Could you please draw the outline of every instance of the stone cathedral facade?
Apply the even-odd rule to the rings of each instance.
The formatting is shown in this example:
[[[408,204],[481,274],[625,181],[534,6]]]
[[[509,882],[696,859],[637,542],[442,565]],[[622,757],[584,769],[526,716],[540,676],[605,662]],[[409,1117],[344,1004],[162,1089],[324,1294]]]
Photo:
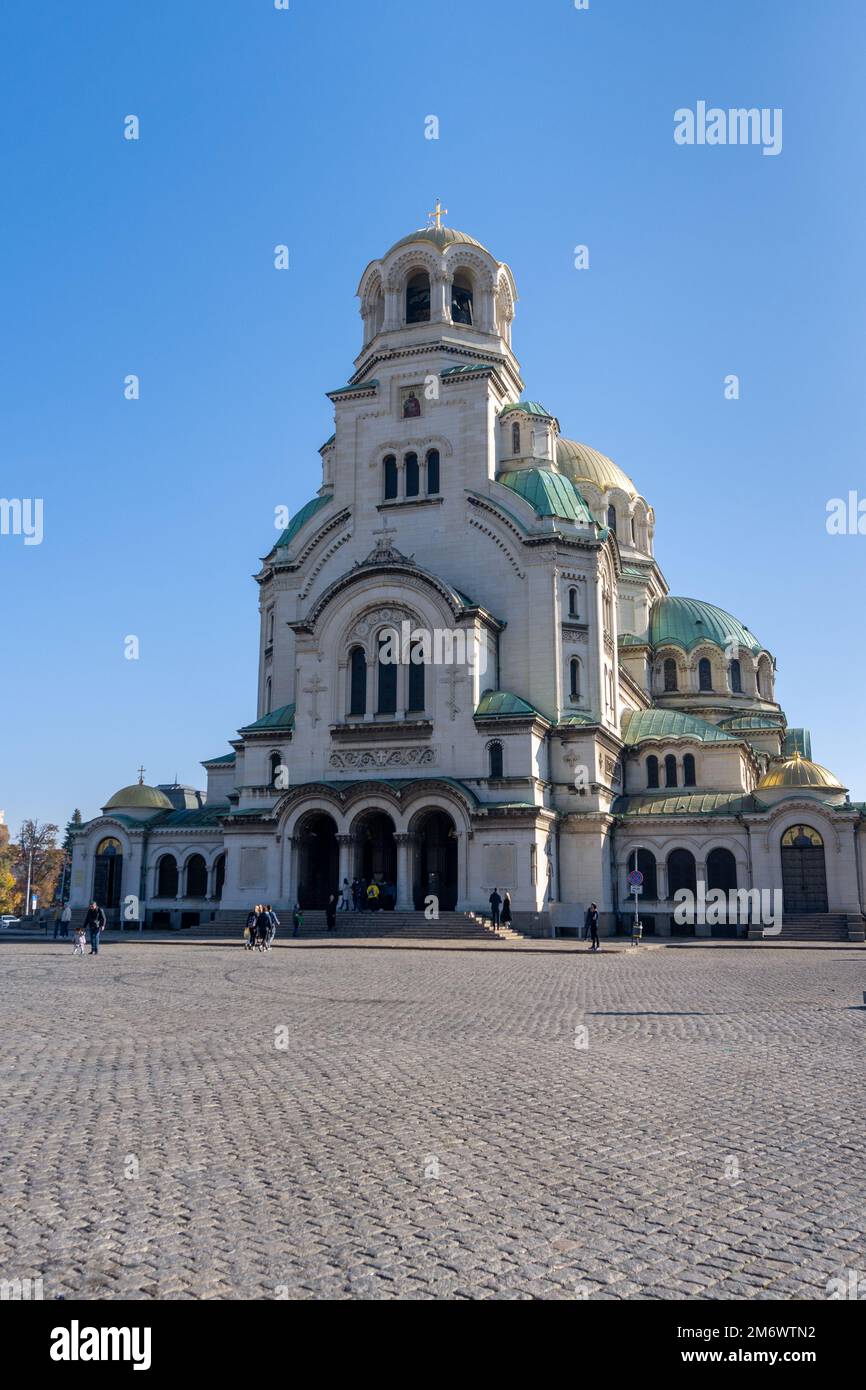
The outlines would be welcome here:
[[[94,894],[114,915],[179,926],[232,918],[256,901],[319,908],[345,877],[393,884],[397,911],[420,910],[433,896],[443,910],[482,909],[494,887],[511,892],[516,925],[534,933],[577,926],[591,900],[601,909],[602,931],[613,932],[633,909],[625,875],[636,866],[643,875],[641,912],[647,931],[676,932],[671,903],[677,888],[782,888],[786,914],[826,918],[861,936],[865,807],[851,803],[840,780],[812,761],[808,730],[789,728],[776,696],[776,661],[751,628],[711,603],[671,595],[654,553],[656,514],[633,481],[608,457],[564,434],[559,417],[526,394],[511,336],[518,294],[512,271],[474,238],[440,223],[408,234],[365,268],[357,288],[364,337],[349,380],[330,392],[335,432],[322,444],[318,488],[265,555],[256,574],[260,631],[257,704],[221,753],[205,760],[206,793],[170,784],[124,786],[76,836],[71,901],[81,910]]]

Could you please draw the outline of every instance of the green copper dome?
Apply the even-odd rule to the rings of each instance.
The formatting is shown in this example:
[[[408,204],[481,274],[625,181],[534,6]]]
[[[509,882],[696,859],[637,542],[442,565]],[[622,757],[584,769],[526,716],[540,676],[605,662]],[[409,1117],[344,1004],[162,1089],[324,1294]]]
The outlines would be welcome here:
[[[171,801],[158,789],[142,783],[136,783],[123,788],[114,794],[102,809],[104,811],[127,809],[142,810],[174,810]]]
[[[749,629],[731,614],[709,603],[688,598],[668,596],[655,601],[651,611],[649,639],[652,645],[675,644],[688,651],[702,643],[709,642],[724,650],[732,646],[742,647],[754,654],[764,650],[761,642]]]
[[[623,741],[629,746],[651,740],[691,739],[702,743],[725,742],[735,741],[733,736],[716,725],[700,718],[675,710],[651,708],[642,710],[625,709],[622,716],[621,727]]]
[[[540,517],[553,516],[586,525],[594,525],[594,519],[586,503],[576,487],[569,478],[545,468],[530,468],[515,470],[500,474],[496,480],[525,499]]]
[[[451,227],[425,227],[415,231],[395,242],[385,255],[389,255],[400,247],[419,241],[431,242],[441,251],[445,250],[447,246],[454,244],[465,244],[487,250],[479,241],[465,233]]]

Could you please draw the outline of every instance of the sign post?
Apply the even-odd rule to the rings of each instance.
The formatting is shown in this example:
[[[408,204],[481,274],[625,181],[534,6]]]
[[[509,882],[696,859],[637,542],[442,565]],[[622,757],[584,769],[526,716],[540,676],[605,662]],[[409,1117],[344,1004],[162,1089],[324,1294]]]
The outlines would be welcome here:
[[[638,848],[635,848],[635,867],[628,875],[628,882],[634,898],[633,944],[639,944],[642,933],[642,925],[639,920],[638,907],[638,900],[643,890],[644,875],[637,867],[638,855]]]

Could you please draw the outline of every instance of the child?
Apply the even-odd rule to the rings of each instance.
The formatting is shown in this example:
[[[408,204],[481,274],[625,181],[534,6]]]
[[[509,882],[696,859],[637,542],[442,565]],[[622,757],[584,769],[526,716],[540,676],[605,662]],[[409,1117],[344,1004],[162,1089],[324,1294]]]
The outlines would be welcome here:
[[[83,956],[85,952],[85,931],[83,923],[75,928],[74,933],[73,954]]]

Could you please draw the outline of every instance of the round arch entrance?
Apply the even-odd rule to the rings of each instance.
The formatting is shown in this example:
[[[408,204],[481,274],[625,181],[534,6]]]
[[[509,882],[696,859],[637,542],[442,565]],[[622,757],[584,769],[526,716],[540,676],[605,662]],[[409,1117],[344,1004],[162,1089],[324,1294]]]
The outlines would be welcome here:
[[[451,816],[443,810],[435,808],[421,813],[413,824],[412,830],[414,843],[413,866],[413,899],[416,910],[424,910],[426,897],[437,897],[440,910],[451,911],[456,907],[458,896],[458,843],[456,827]]]
[[[118,909],[120,903],[123,863],[122,846],[116,838],[109,837],[102,840],[97,847],[94,862],[93,899],[100,906],[108,910]]]
[[[326,907],[330,895],[337,892],[339,869],[339,862],[336,823],[330,815],[324,812],[315,812],[306,817],[297,834],[299,843],[297,892],[298,902],[302,908],[318,909]]]
[[[790,828],[784,833],[781,843],[781,855],[784,913],[827,913],[828,905],[824,843],[819,833],[808,825],[797,825]]]
[[[397,855],[394,823],[385,811],[371,810],[362,814],[354,824],[353,831],[356,847],[355,876],[364,879],[367,885],[371,883],[396,885],[397,871]]]

